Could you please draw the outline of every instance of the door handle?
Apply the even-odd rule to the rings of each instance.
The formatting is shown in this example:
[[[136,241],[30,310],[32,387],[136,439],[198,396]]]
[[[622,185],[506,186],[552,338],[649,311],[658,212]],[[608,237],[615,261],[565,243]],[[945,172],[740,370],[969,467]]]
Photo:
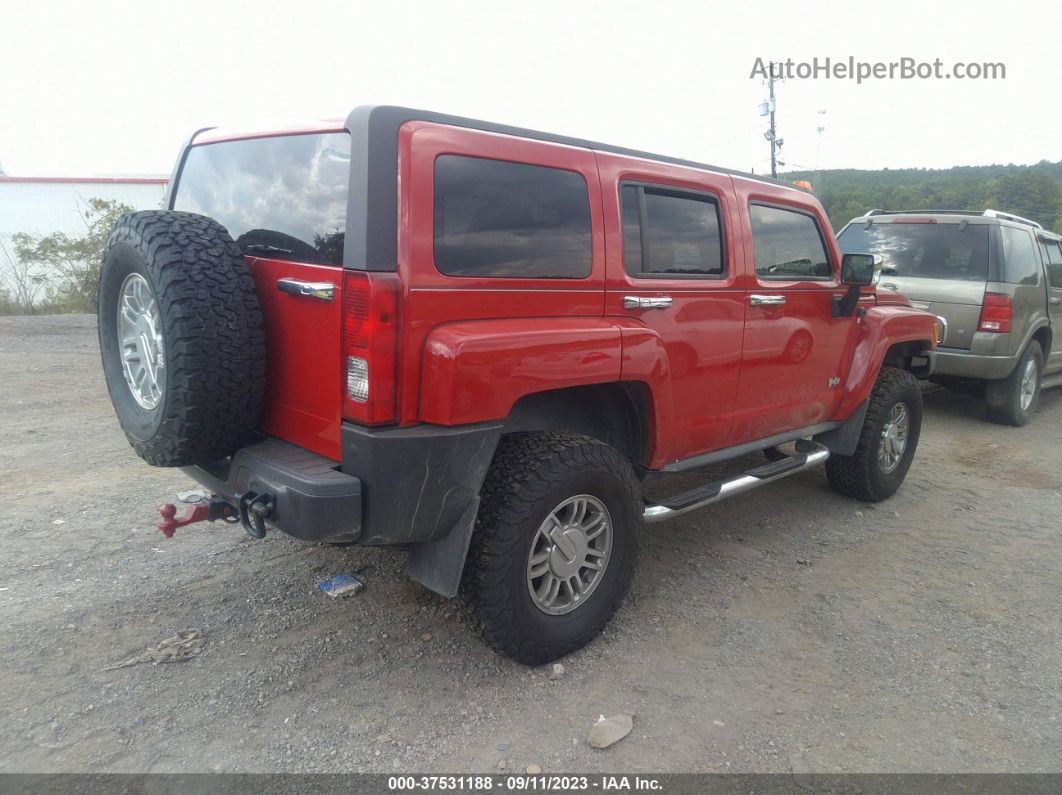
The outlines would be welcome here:
[[[335,293],[335,284],[328,282],[308,282],[289,277],[278,279],[276,286],[279,291],[295,296],[304,296],[324,301],[333,301]]]
[[[666,308],[671,306],[673,302],[673,298],[669,296],[648,297],[630,296],[623,297],[623,306],[627,309]]]
[[[771,295],[751,294],[749,297],[749,304],[754,306],[761,305],[782,305],[786,303],[786,295]]]
[[[1049,303],[1053,305],[1062,304],[1062,298],[1056,297],[1049,297]]]

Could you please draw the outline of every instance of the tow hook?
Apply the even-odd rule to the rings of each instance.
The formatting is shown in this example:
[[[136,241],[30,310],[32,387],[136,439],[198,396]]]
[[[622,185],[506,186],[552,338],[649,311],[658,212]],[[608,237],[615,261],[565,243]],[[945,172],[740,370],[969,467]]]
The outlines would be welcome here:
[[[265,521],[272,516],[275,504],[273,496],[268,493],[257,493],[253,491],[248,491],[239,498],[239,518],[246,532],[253,537],[260,539],[265,537],[266,533]]]
[[[203,495],[198,495],[197,499],[183,499],[189,505],[180,517],[176,516],[177,508],[172,502],[159,507],[160,520],[157,524],[158,528],[167,539],[173,537],[176,529],[196,522],[221,520],[231,523],[238,521],[236,509],[221,498],[215,497],[207,498]]]

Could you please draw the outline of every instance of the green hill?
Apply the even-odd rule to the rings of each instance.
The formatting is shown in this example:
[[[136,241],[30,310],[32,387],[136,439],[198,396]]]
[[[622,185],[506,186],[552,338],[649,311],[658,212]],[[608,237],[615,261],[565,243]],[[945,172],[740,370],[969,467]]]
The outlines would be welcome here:
[[[990,208],[1013,213],[1038,221],[1046,228],[1062,232],[1062,162],[1042,161],[1034,165],[959,166],[948,169],[887,169],[875,171],[850,169],[788,172],[779,176],[789,181],[801,179],[813,182],[816,194],[824,206],[835,229],[839,229],[848,221],[872,208],[913,210],[926,209],[977,210]]]

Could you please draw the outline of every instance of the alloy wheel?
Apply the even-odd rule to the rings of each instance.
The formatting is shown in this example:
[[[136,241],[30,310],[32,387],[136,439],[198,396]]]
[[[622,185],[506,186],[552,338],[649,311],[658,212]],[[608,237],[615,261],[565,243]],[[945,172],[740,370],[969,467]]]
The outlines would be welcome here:
[[[539,610],[552,615],[568,614],[584,603],[598,586],[609,561],[613,538],[611,517],[604,503],[596,497],[584,494],[568,498],[550,512],[538,529],[532,544],[527,566],[527,585],[532,601]]]
[[[138,273],[131,273],[123,282],[119,294],[117,325],[117,336],[124,377],[131,394],[138,405],[147,410],[155,409],[161,400],[165,377],[165,362],[161,320],[157,302],[148,281]]]
[[[881,434],[881,441],[878,452],[878,461],[881,471],[885,474],[889,474],[895,470],[899,464],[906,447],[910,426],[910,418],[908,410],[904,403],[898,402],[892,408],[883,426]]]

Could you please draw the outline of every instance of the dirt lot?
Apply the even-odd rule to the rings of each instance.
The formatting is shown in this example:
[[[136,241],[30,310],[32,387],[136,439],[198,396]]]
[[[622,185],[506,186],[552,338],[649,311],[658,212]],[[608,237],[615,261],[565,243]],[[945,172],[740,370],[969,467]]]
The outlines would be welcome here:
[[[0,623],[0,771],[520,771],[533,762],[548,771],[1062,771],[1062,389],[1046,394],[1034,424],[1019,430],[987,424],[977,401],[942,391],[930,393],[922,445],[906,484],[895,498],[874,507],[837,497],[818,471],[647,530],[631,596],[601,639],[566,660],[561,680],[495,656],[467,631],[450,603],[405,580],[399,552],[304,545],[275,533],[259,542],[228,526],[199,525],[166,542],[153,527],[156,506],[191,485],[179,472],[149,468],[136,458],[118,429],[98,367],[94,317],[0,318]],[[105,669],[183,628],[201,628],[209,641],[200,656],[181,664]],[[605,752],[589,749],[585,736],[594,717],[630,708],[637,712],[634,733]],[[314,580],[340,571],[361,571],[369,587],[346,601],[332,601],[315,587]]]

